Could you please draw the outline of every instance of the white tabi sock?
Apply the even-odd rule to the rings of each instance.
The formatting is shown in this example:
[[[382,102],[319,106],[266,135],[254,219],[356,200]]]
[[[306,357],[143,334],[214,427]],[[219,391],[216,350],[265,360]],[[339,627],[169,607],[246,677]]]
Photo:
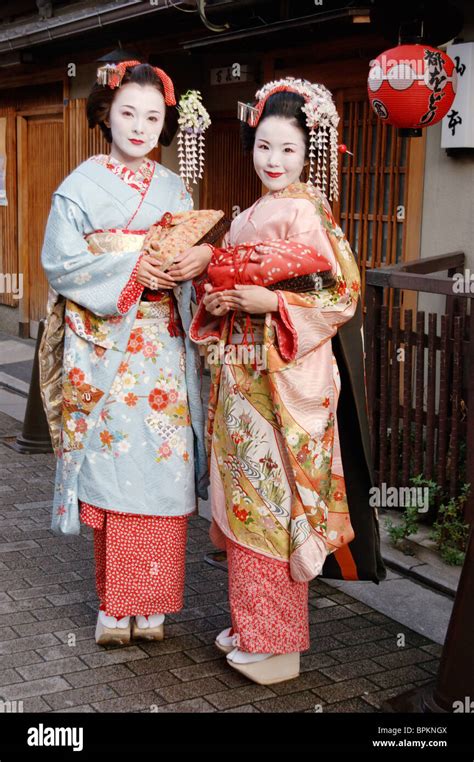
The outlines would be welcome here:
[[[99,621],[105,626],[109,628],[116,628],[125,629],[129,626],[130,620],[130,615],[117,620],[117,618],[106,614],[103,610],[99,610]]]
[[[164,621],[166,615],[159,613],[153,614],[147,617],[140,615],[136,615],[135,618],[137,625],[140,629],[144,629],[153,628],[160,626]]]
[[[262,661],[269,658],[273,656],[270,652],[269,654],[257,653],[251,653],[245,652],[237,648],[236,648],[227,655],[227,660],[235,663],[242,664],[257,662]]]

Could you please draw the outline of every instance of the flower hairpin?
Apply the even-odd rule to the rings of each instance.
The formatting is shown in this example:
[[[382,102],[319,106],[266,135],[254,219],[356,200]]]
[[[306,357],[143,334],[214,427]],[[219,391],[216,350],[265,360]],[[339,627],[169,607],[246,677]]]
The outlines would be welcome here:
[[[211,123],[209,114],[203,105],[201,93],[196,90],[188,90],[179,100],[178,109],[179,116],[178,121],[179,128],[178,139],[178,151],[180,174],[189,192],[190,183],[196,183],[202,176],[204,165],[204,133]]]

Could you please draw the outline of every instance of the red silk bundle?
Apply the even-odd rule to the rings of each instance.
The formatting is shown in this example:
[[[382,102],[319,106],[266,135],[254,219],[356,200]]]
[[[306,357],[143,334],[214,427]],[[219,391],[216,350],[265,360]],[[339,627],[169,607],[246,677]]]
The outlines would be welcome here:
[[[213,287],[213,291],[233,289],[236,283],[248,285],[258,285],[271,288],[280,283],[310,275],[331,273],[331,264],[327,258],[316,251],[313,247],[299,243],[280,240],[273,240],[246,244],[241,244],[223,249],[215,248],[207,273],[208,278]],[[252,261],[251,256],[255,253],[265,254],[261,261]]]

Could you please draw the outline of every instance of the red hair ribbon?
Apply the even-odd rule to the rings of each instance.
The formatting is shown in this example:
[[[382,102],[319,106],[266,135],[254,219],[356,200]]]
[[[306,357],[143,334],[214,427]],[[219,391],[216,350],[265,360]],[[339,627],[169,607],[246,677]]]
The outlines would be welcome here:
[[[134,60],[124,61],[112,66],[107,65],[98,71],[106,71],[106,83],[112,90],[120,85],[127,69],[141,64],[142,62]],[[165,104],[169,106],[176,105],[173,83],[169,76],[161,69],[157,67],[152,67],[155,73],[162,83],[164,91]]]

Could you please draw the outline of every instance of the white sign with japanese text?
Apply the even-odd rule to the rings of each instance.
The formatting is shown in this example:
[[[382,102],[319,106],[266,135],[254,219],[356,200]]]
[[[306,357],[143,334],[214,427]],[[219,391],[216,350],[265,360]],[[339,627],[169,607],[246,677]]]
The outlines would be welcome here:
[[[457,76],[457,85],[455,98],[449,111],[442,121],[442,131],[441,148],[459,148],[474,147],[474,42],[468,42],[448,46],[446,52],[455,64]]]

